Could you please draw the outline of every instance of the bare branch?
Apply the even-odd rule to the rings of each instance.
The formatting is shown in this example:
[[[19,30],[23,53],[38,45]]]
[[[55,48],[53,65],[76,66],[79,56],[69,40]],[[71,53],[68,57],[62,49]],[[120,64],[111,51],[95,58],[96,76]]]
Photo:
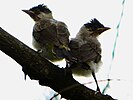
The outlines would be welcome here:
[[[2,51],[13,59],[22,66],[23,70],[31,79],[38,80],[40,85],[52,87],[51,88],[61,94],[61,96],[67,99],[76,100],[113,100],[111,96],[99,94],[95,94],[95,91],[92,90],[84,86],[73,79],[71,71],[68,69],[58,68],[58,67],[47,60],[39,55],[37,52],[30,48],[20,41],[5,31],[0,27],[0,50]]]

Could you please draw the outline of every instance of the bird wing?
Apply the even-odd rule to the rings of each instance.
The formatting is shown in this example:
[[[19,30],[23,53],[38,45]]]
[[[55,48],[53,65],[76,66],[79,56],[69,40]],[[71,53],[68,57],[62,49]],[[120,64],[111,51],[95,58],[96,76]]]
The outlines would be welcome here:
[[[69,36],[70,34],[65,23],[57,21],[53,19],[47,20],[49,19],[46,19],[40,22],[40,23],[35,25],[34,28],[33,32],[33,36],[37,42],[47,43],[48,42],[58,47],[67,47],[68,49],[69,40]]]
[[[41,21],[39,24],[35,24],[33,32],[33,36],[37,42],[38,42],[44,45],[51,45],[49,44],[53,45],[60,46],[60,43],[57,36],[57,27],[55,23],[51,20],[46,19],[46,20]]]
[[[58,21],[56,25],[57,33],[57,37],[62,46],[66,48],[67,50],[69,42],[69,38],[70,34],[66,24],[62,22]]]
[[[83,62],[94,61],[96,63],[100,61],[101,59],[101,49],[98,41],[89,40],[85,42],[79,39],[72,39],[69,44],[69,45],[71,52],[72,56],[73,56],[79,60],[79,61]]]
[[[79,52],[80,50],[80,60],[81,58],[83,62],[90,61],[94,61],[96,63],[100,61],[101,59],[101,50],[100,45],[96,43],[93,41],[86,41],[88,42],[82,45],[81,46]]]
[[[72,56],[75,58],[78,58],[76,59],[80,60],[80,40],[75,38],[73,40],[72,38],[69,44],[70,51]]]

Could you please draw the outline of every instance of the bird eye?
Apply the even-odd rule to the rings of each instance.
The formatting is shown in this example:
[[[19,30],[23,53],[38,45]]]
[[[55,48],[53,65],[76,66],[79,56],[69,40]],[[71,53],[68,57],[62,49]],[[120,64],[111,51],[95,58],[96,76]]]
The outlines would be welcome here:
[[[87,28],[87,31],[93,31],[93,29],[91,28]]]
[[[38,9],[34,9],[33,12],[37,15],[41,14],[40,13],[40,10]]]

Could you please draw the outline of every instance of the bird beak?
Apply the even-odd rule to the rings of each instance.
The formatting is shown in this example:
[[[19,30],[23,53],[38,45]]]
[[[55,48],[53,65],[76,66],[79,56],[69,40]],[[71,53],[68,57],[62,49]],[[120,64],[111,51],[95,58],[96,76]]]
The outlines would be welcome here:
[[[33,11],[27,10],[21,10],[30,16],[34,21],[38,21],[40,19]]]
[[[100,34],[105,31],[110,29],[112,28],[106,27],[102,28],[99,28],[98,31],[99,35]]]
[[[21,10],[26,13],[30,16],[32,17],[34,14],[35,13],[29,10]]]
[[[106,27],[104,27],[103,30],[105,31],[110,29],[112,28]]]

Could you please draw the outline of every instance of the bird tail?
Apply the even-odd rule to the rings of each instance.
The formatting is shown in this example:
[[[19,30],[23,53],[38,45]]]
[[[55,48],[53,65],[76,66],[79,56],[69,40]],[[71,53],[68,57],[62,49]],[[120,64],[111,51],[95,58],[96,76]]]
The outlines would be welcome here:
[[[55,46],[54,51],[58,57],[63,58],[64,58],[68,61],[73,62],[77,62],[75,58],[73,57],[72,56],[69,49],[64,48],[60,48],[56,47]]]

